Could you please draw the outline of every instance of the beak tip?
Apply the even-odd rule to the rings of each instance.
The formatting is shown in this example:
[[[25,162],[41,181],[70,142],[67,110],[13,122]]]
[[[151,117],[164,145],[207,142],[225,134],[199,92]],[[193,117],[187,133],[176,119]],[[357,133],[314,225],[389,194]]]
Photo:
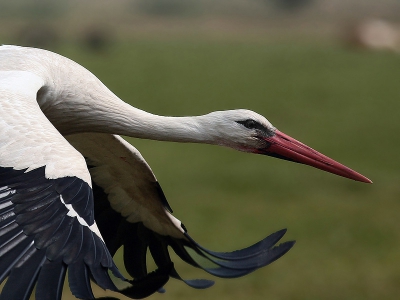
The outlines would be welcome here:
[[[337,174],[351,179],[361,182],[370,184],[374,183],[368,178],[359,173],[355,172],[356,171],[350,170],[353,172],[353,176],[346,176],[341,174]]]
[[[366,183],[371,184],[373,183],[373,181],[365,177],[365,180],[362,182]]]

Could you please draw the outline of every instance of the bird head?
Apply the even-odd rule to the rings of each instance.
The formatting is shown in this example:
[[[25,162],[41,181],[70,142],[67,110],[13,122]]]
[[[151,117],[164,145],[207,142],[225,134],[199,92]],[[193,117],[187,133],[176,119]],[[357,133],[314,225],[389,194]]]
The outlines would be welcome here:
[[[207,115],[208,119],[212,122],[214,126],[210,126],[211,130],[210,134],[213,138],[213,143],[236,149],[241,151],[271,156],[277,158],[308,165],[332,173],[361,182],[372,183],[372,181],[360,174],[328,157],[278,130],[264,117],[252,111],[240,109],[214,112]]]

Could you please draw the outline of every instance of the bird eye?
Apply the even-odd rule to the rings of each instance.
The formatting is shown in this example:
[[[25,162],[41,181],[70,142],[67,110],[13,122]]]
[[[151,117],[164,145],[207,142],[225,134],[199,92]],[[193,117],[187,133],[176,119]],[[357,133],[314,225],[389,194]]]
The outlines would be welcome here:
[[[257,122],[251,119],[247,119],[249,120],[244,121],[243,124],[246,128],[250,129],[254,129],[257,128]]]
[[[240,121],[235,121],[238,123],[244,126],[248,129],[255,129],[263,131],[267,130],[266,129],[263,125],[252,119],[246,119],[248,120]]]

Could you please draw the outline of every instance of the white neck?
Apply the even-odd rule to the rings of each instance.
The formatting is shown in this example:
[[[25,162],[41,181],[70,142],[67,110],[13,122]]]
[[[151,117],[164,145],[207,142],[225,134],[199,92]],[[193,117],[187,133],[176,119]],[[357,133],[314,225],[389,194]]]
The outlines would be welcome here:
[[[55,127],[64,135],[82,132],[100,132],[166,141],[188,142],[215,143],[211,133],[208,129],[208,115],[195,117],[166,117],[154,115],[133,107],[121,100],[114,94],[95,76],[87,70],[74,62],[53,53],[41,50],[24,48],[18,48],[19,51],[24,51],[28,54],[21,54],[15,58],[27,55],[29,59],[21,59],[13,61],[14,65],[21,61],[30,61],[32,66],[20,66],[21,69],[26,68],[42,77],[46,84],[37,94],[37,100],[42,110]]]
[[[12,47],[1,47],[0,58],[3,70],[17,70],[30,72],[38,76],[43,80],[44,84],[37,94],[37,100],[40,107],[51,123],[64,135],[83,132],[99,132],[123,135],[134,137],[168,141],[209,143],[214,144],[219,144],[221,134],[217,130],[222,126],[217,126],[214,118],[211,114],[197,117],[166,117],[154,115],[135,108],[122,101],[107,88],[97,77],[80,65],[62,56],[44,50],[12,46]]]
[[[70,93],[67,98],[64,96],[62,101],[55,101],[56,104],[46,105],[46,96],[38,101],[46,115],[56,128],[64,135],[82,132],[99,132],[122,135],[133,137],[165,141],[186,142],[214,143],[212,135],[207,130],[208,126],[207,115],[203,116],[185,117],[168,117],[155,115],[133,107],[121,100],[107,89],[96,89],[92,90],[84,95],[80,94],[78,97]]]

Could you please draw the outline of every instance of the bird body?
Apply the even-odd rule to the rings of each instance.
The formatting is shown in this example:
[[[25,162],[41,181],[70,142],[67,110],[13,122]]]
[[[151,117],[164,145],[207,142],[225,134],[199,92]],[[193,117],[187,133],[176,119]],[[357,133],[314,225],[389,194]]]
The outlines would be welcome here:
[[[229,253],[219,253],[208,250],[198,244],[188,235],[185,227],[176,219],[156,178],[141,154],[119,135],[166,141],[204,143],[229,147],[241,151],[267,155],[306,164],[359,181],[370,182],[367,178],[323,155],[277,130],[267,119],[256,113],[245,109],[213,112],[202,116],[186,117],[169,117],[155,115],[133,107],[117,97],[95,76],[77,63],[50,51],[13,46],[0,46],[0,282],[8,278],[0,299],[28,299],[36,284],[36,299],[58,300],[61,296],[62,284],[67,271],[71,290],[76,297],[83,299],[94,299],[89,282],[90,278],[103,288],[114,290],[133,298],[143,298],[161,289],[171,276],[195,288],[206,288],[213,284],[208,280],[183,280],[175,270],[167,249],[171,247],[184,261],[219,277],[237,277],[245,275],[276,260],[287,252],[295,243],[287,242],[274,246],[284,235],[285,230],[278,231],[250,247]],[[112,257],[122,245],[124,249],[124,265],[132,279],[125,279],[114,264]],[[132,284],[126,289],[118,290],[110,278],[109,269],[117,277]],[[159,269],[153,273],[147,273],[146,260],[147,248]],[[196,260],[196,255],[210,261],[212,266],[206,266]]]

